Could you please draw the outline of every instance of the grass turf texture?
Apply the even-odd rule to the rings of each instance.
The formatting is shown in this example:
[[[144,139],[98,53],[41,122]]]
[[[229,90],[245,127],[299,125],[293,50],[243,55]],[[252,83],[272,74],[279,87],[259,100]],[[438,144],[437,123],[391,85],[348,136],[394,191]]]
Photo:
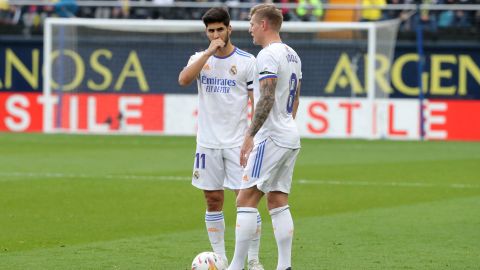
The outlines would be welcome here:
[[[38,134],[0,134],[0,269],[188,269],[195,254],[210,249],[204,226],[204,210],[203,194],[190,185],[195,145],[193,137],[103,136],[44,135]],[[336,140],[304,140],[296,168],[290,204],[295,224],[293,263],[295,269],[480,269],[480,143],[454,142],[415,142]],[[276,249],[270,220],[263,202],[260,208],[263,219],[263,232],[260,257],[267,270],[276,269]],[[235,211],[233,194],[227,192],[225,215],[227,228],[226,241],[229,258],[233,256]]]

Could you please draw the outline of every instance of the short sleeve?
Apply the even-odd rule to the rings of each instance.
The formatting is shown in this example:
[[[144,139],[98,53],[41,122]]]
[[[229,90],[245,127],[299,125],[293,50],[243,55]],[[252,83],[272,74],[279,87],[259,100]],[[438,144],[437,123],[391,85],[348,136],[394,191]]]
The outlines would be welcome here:
[[[193,63],[201,57],[204,53],[203,51],[201,52],[197,52],[193,55],[190,58],[187,64],[187,66],[191,65]]]
[[[257,57],[257,71],[259,75],[259,79],[260,81],[267,78],[277,78],[277,75],[279,67],[279,63],[278,61],[273,54],[273,52],[269,50],[263,50]]]

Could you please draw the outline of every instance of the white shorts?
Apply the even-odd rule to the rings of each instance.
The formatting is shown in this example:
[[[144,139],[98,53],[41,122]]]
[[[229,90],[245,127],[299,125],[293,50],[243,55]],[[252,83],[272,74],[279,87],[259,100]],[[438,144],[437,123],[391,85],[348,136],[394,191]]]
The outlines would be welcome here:
[[[240,147],[223,149],[217,149],[205,148],[197,145],[194,163],[192,181],[192,185],[203,190],[222,190],[226,188],[229,189],[240,189],[241,185],[241,180],[243,173],[243,169],[240,165]]]
[[[277,145],[269,138],[255,146],[250,154],[242,179],[242,190],[256,185],[258,189],[264,193],[267,193],[273,191],[279,191],[285,193],[290,193],[293,173],[296,159],[300,149],[293,149],[281,147]]]

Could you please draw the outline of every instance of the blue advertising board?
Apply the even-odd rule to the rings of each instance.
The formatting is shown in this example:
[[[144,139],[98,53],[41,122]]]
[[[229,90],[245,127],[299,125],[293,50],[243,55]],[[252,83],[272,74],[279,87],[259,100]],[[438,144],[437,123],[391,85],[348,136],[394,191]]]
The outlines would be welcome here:
[[[106,38],[101,42],[88,40],[80,41],[74,50],[67,48],[57,48],[52,55],[53,67],[53,88],[64,91],[103,93],[115,92],[148,94],[169,93],[191,94],[196,93],[196,86],[181,88],[177,82],[178,74],[193,53],[206,47],[205,42],[182,42],[167,40],[160,42],[120,42]],[[365,56],[366,44],[342,42],[335,44],[318,42],[299,42],[292,45],[301,57],[303,69],[302,95],[309,96],[342,97],[353,95],[359,97],[366,96]],[[452,43],[447,45],[429,45],[425,47],[426,57],[423,79],[425,98],[480,100],[480,45],[465,45]],[[43,44],[41,40],[0,40],[0,91],[17,92],[42,92],[42,74]],[[384,55],[377,55],[376,88],[385,96],[392,98],[416,98],[419,92],[417,80],[417,63],[419,57],[415,50],[415,43],[398,44],[392,62]],[[248,41],[235,42],[241,48],[255,55],[260,50]]]

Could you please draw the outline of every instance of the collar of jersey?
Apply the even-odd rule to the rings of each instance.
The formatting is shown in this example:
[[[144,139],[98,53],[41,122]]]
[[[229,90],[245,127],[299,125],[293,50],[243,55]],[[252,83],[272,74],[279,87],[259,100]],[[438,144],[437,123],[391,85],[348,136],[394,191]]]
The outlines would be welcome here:
[[[283,44],[283,42],[279,41],[280,42],[275,42],[269,43],[267,47],[274,44]]]
[[[214,55],[212,55],[216,58],[221,59],[225,59],[231,56],[236,52],[237,48],[238,47],[234,47],[234,49],[229,55],[222,57]]]

